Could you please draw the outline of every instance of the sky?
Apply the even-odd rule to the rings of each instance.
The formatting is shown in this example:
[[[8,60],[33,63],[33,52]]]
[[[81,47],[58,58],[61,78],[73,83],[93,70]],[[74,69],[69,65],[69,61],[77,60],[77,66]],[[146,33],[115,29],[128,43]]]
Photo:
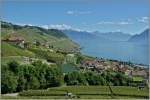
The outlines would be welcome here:
[[[148,0],[92,0],[94,1],[88,0],[78,0],[74,1],[74,0],[72,2],[68,0],[36,0],[38,1],[33,0],[29,1],[30,0],[25,0],[21,1],[17,0],[3,0],[2,5],[2,20],[5,21],[11,22],[17,24],[22,24],[37,25],[46,28],[68,29],[71,29],[87,31],[94,31],[107,32],[120,31],[126,33],[133,34],[137,34],[143,31],[147,28],[149,27],[148,19],[149,13],[149,4]]]

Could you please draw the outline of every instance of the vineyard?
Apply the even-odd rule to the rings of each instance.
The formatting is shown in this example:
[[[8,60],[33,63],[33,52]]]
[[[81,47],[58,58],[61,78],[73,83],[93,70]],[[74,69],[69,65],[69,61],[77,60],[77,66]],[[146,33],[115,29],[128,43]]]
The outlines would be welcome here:
[[[30,90],[22,92],[19,93],[19,96],[13,98],[34,98],[32,99],[36,98],[36,99],[40,98],[59,99],[63,99],[67,97],[65,95],[68,91],[68,93],[72,93],[72,95],[74,95],[81,99],[96,99],[94,98],[101,99],[117,99],[134,98],[141,99],[148,98],[148,95],[149,93],[147,88],[140,90],[136,87],[119,86],[111,86],[111,88],[113,92],[113,95],[110,91],[108,86],[65,86],[63,87],[58,87],[50,88],[46,90]],[[12,98],[12,97],[1,96],[4,98]]]

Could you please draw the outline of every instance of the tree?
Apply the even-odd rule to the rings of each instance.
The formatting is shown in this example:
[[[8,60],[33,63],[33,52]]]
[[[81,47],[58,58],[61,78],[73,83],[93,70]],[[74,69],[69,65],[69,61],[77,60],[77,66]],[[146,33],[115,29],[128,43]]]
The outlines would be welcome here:
[[[15,73],[19,73],[18,72],[19,63],[15,61],[12,61],[8,63],[9,69]]]
[[[47,87],[53,87],[60,86],[62,84],[63,80],[62,73],[60,69],[56,66],[52,66],[54,67],[49,68],[51,67],[47,68],[45,77],[47,82]]]
[[[122,73],[118,72],[115,76],[115,85],[121,85],[122,86],[126,84],[126,79],[124,75]]]
[[[87,84],[92,85],[105,85],[106,83],[104,79],[100,74],[91,72],[81,73],[83,72],[71,72],[73,73],[69,73],[65,75],[64,80],[67,84],[68,85],[89,85]]]
[[[88,85],[88,81],[87,83],[86,78],[83,73],[79,72],[78,75],[77,79],[80,85]]]
[[[24,43],[24,47],[28,49],[29,48],[30,48],[32,44],[30,43],[32,42],[28,42],[28,41]]]
[[[40,86],[40,84],[38,80],[35,76],[31,76],[33,77],[30,77],[30,81],[27,83],[30,85],[30,89],[38,89]]]
[[[18,84],[17,79],[18,79],[17,76],[14,75],[13,72],[12,72],[8,70],[2,73],[1,86],[1,92],[4,93],[10,93],[15,92]]]
[[[63,82],[63,75],[60,68],[56,65],[49,65],[45,64],[40,61],[37,61],[32,64],[21,64],[21,65],[16,62],[11,62],[6,65],[2,65],[2,86],[2,93],[20,92],[21,91],[31,89],[40,89],[40,88],[44,89],[50,87],[60,86]]]
[[[79,77],[78,72],[71,72],[73,73],[68,73],[67,76],[66,74],[64,79],[68,86],[69,85],[78,85],[79,83],[78,78],[79,80]]]
[[[35,76],[36,72],[35,66],[27,64],[23,65],[22,64],[24,76],[27,80],[28,81],[30,81],[31,77],[34,76]]]
[[[40,83],[40,89],[45,89],[47,87],[46,84],[47,86],[46,82],[45,75],[43,74],[42,73],[38,79]]]
[[[38,41],[36,41],[36,46],[40,46],[42,44]]]
[[[18,81],[17,92],[23,91],[25,88],[25,84],[26,86],[27,81],[24,77],[23,75],[20,75],[18,79]]]
[[[47,68],[51,67],[46,64],[43,64],[42,61],[37,61],[32,64],[35,66],[36,70],[36,74],[35,75],[38,79],[40,83],[40,89],[45,89],[46,87],[46,78],[45,80],[46,72]]]
[[[92,72],[87,72],[85,73],[86,79],[89,85],[94,85],[95,82],[94,77],[94,73]]]
[[[84,58],[80,55],[77,55],[77,64],[81,64]]]

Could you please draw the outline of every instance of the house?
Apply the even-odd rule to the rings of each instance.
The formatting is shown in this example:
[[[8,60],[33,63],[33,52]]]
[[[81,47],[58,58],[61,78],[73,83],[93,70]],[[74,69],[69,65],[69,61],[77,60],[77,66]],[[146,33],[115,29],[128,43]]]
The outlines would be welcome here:
[[[108,69],[109,68],[111,67],[104,61],[97,59],[87,59],[82,62],[82,66],[84,69],[88,69],[97,71],[98,72],[102,72]]]
[[[133,72],[131,70],[126,70],[124,73],[126,74],[124,75],[131,76],[131,72]]]
[[[114,71],[118,71],[118,67],[116,66],[112,66],[112,70]]]
[[[12,34],[14,35],[9,35],[2,37],[2,41],[17,42],[20,41],[24,41],[24,38],[22,36],[16,35]]]
[[[2,37],[2,41],[8,42],[13,44],[22,48],[24,48],[24,38],[22,36],[13,34],[12,34]]]
[[[147,72],[144,70],[135,70],[131,72],[131,75],[134,76],[141,76],[146,77],[147,76]]]

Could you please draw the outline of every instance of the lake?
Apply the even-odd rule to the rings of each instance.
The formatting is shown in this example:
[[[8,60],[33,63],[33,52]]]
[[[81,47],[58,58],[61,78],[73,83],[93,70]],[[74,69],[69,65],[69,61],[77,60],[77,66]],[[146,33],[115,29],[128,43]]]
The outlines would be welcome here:
[[[84,47],[81,51],[84,55],[88,55],[90,56],[104,58],[113,59],[117,60],[128,61],[139,64],[143,64],[148,65],[148,45],[141,44],[128,42],[95,42],[90,41],[86,42],[80,42],[79,44],[83,47]]]

